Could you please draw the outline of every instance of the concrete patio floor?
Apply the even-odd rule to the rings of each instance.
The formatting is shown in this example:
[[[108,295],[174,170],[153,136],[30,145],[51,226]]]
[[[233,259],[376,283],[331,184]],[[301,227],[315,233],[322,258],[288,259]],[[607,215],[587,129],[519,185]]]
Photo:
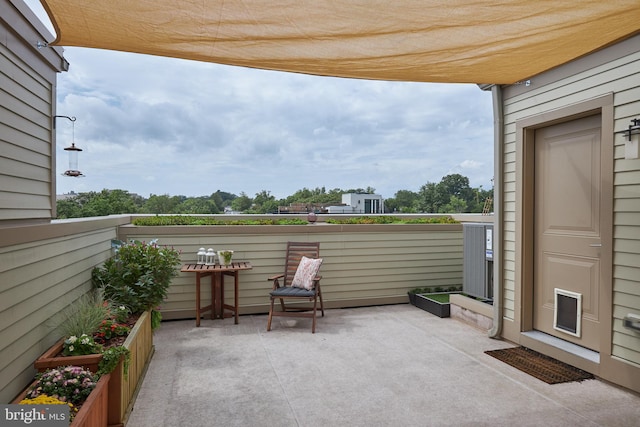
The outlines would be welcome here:
[[[640,426],[640,396],[599,380],[549,385],[483,353],[487,350],[512,347],[511,343],[488,338],[484,332],[455,319],[441,319],[407,304],[360,308],[327,310],[325,318],[319,318],[316,333],[311,335],[309,319],[275,318],[271,333],[266,331],[267,315],[241,315],[239,325],[233,325],[233,319],[206,320],[196,329],[194,320],[164,322],[154,337],[155,352],[126,427],[229,426],[512,426]]]

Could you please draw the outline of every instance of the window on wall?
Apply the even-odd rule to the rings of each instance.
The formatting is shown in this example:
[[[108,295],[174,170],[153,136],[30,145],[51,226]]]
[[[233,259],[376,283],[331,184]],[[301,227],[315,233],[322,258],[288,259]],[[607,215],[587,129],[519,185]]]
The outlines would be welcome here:
[[[364,208],[364,213],[370,214],[371,213],[380,213],[380,200],[378,199],[365,199],[364,202],[365,203]]]

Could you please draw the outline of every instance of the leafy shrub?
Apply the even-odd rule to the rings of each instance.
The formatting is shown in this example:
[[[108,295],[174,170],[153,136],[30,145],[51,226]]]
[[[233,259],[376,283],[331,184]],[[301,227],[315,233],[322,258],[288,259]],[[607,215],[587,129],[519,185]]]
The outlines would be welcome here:
[[[145,311],[154,309],[164,301],[172,278],[176,276],[180,263],[179,252],[173,248],[159,247],[154,239],[149,243],[134,241],[127,243],[120,242],[116,255],[105,262],[102,267],[96,267],[92,272],[92,280],[95,286],[103,291],[105,299],[129,308],[133,314],[141,314]]]
[[[204,217],[192,216],[172,215],[170,216],[154,216],[133,218],[132,224],[139,226],[166,226],[189,225],[302,225],[309,224],[307,220],[297,218],[257,219],[231,220],[223,220],[210,216]]]
[[[393,216],[376,216],[372,217],[368,216],[354,216],[356,217],[340,218],[335,219],[331,218],[327,219],[326,223],[337,224],[454,224],[459,222],[448,216],[415,218],[409,219],[405,219]]]

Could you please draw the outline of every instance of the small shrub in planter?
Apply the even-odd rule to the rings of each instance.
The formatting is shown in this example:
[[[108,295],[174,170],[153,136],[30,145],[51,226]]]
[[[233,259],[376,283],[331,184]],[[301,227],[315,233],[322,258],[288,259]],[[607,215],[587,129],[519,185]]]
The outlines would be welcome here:
[[[166,297],[172,278],[178,274],[178,267],[180,263],[179,252],[173,248],[157,246],[157,239],[148,243],[136,241],[126,242],[116,242],[117,251],[115,256],[106,261],[103,266],[94,268],[92,272],[93,285],[102,290],[105,299],[126,307],[134,314],[141,314],[146,311],[152,311],[152,323],[154,328],[160,325],[160,313],[153,310],[163,302]]]

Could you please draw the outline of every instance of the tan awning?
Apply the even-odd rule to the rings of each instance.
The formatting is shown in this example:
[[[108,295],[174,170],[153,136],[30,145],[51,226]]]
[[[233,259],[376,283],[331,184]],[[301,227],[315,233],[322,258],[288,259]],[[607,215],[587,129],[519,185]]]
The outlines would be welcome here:
[[[637,33],[640,29],[640,6],[638,0],[416,0],[197,0],[42,0],[58,33],[56,45],[89,47],[173,57],[249,67],[321,75],[373,79],[411,81],[477,83],[515,83]]]

